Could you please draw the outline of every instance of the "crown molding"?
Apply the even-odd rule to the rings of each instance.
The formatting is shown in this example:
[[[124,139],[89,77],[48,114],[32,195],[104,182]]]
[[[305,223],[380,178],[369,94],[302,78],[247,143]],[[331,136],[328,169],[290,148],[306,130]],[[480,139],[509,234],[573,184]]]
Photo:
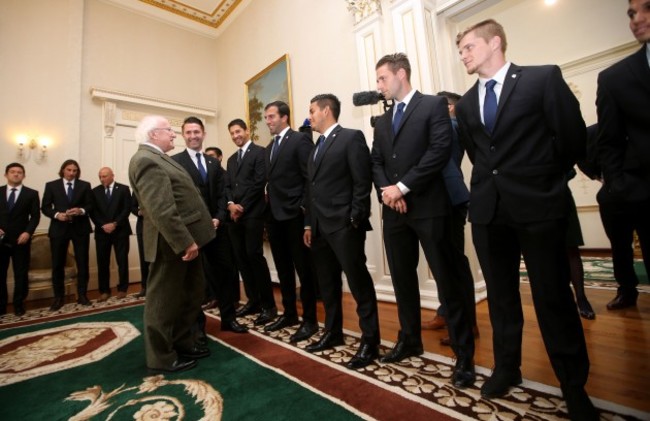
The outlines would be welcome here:
[[[189,104],[161,99],[133,93],[129,93],[101,88],[93,87],[90,90],[91,97],[105,101],[108,100],[118,102],[150,106],[169,110],[173,110],[209,117],[215,117],[217,113],[215,109]]]

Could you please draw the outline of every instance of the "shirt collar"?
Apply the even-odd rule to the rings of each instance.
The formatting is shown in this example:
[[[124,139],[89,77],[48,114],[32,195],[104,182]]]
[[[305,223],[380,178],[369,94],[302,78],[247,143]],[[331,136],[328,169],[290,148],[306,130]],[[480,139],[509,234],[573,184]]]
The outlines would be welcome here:
[[[325,138],[325,140],[338,125],[339,125],[337,121],[336,123],[331,126],[322,134]]]
[[[404,111],[408,106],[408,104],[414,95],[416,91],[415,89],[411,89],[411,91],[404,97],[402,101],[398,101],[396,102],[396,106],[394,107],[395,111],[397,108],[397,104],[402,103],[404,103]]]
[[[152,148],[158,151],[163,154],[164,154],[164,152],[161,148],[154,144],[149,142],[144,142],[146,143],[142,143],[142,144]]]
[[[503,86],[508,71],[510,66],[511,66],[511,62],[506,62],[503,67],[496,72],[491,78],[478,78],[482,88],[484,88],[486,82],[490,80],[494,80],[501,86]]]
[[[68,183],[72,183],[72,188],[74,188],[76,180],[77,179],[70,180],[70,181],[64,178],[61,178],[62,181],[65,188],[67,188]]]
[[[279,135],[281,140],[282,139],[286,136],[286,134],[290,128],[288,125],[286,128],[281,131],[278,135]]]
[[[244,154],[247,150],[252,142],[253,141],[249,139],[240,149],[242,150],[242,154]]]

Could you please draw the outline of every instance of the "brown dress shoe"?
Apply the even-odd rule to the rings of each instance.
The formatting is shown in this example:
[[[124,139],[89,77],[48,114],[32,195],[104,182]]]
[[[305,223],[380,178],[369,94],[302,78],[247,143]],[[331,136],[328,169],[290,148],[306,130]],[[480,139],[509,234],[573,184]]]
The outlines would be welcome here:
[[[446,321],[444,317],[436,314],[436,316],[431,320],[422,322],[422,329],[425,330],[440,330],[446,328]]]

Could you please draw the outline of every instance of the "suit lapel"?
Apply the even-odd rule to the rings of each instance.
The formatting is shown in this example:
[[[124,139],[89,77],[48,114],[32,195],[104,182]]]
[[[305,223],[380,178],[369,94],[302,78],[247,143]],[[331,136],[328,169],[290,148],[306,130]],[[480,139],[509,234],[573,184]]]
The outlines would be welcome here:
[[[339,124],[329,135],[325,140],[325,144],[321,146],[316,157],[314,164],[314,175],[317,173],[321,163],[325,155],[335,142],[338,135],[341,130],[341,126]]]
[[[646,45],[644,44],[640,50],[632,56],[633,58],[630,63],[630,67],[632,72],[646,90],[650,92],[650,68],[648,64],[646,53]]]
[[[499,99],[496,118],[493,133],[498,129],[499,119],[506,104],[516,85],[521,77],[522,69],[518,66],[511,64],[508,70]]]
[[[287,143],[292,133],[292,129],[289,129],[281,139],[280,143],[276,149],[273,157],[273,161],[271,163],[271,172],[275,166],[275,165],[282,150],[284,150]],[[275,140],[272,141],[275,142]]]
[[[407,121],[414,111],[419,105],[422,100],[423,96],[419,91],[416,91],[407,106],[397,131],[394,135],[393,140],[395,142],[397,138],[402,129],[405,125]],[[391,115],[392,116],[393,109],[391,108]],[[390,130],[392,134],[392,127],[391,125]],[[390,118],[391,122],[392,122],[392,117]]]

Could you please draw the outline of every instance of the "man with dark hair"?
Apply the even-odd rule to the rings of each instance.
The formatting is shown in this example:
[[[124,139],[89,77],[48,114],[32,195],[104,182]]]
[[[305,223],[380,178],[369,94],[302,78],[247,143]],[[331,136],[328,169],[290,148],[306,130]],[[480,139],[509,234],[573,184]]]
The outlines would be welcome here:
[[[54,300],[49,311],[57,311],[64,305],[64,269],[67,257],[69,243],[72,241],[77,269],[77,303],[86,306],[92,305],[86,296],[89,277],[89,243],[92,230],[89,215],[92,209],[92,196],[90,183],[79,179],[80,175],[80,169],[76,160],[68,159],[61,166],[59,173],[60,178],[46,183],[41,206],[42,213],[51,219],[48,233],[50,240],[52,259],[52,277]]]
[[[0,188],[0,315],[5,314],[8,299],[7,284],[7,274],[10,260],[12,261],[14,277],[14,289],[13,300],[14,312],[17,317],[25,314],[23,303],[29,291],[28,274],[30,261],[31,243],[31,238],[40,220],[39,199],[38,192],[22,184],[25,177],[25,171],[24,166],[18,163],[12,163],[6,166],[5,175],[8,183]]]
[[[607,305],[608,310],[617,310],[635,306],[638,295],[637,286],[639,282],[633,266],[632,238],[635,230],[638,236],[646,272],[650,267],[650,127],[647,113],[650,108],[650,0],[630,0],[627,13],[631,31],[642,46],[636,53],[613,65],[599,74],[596,105],[598,114],[598,154],[603,174],[604,185],[599,194],[599,201],[607,201],[609,206],[601,207],[601,216],[611,245],[615,276],[619,286],[616,296]]]
[[[570,287],[570,275],[566,243],[568,200],[566,175],[585,153],[586,129],[577,100],[564,80],[558,66],[518,66],[505,60],[506,40],[503,27],[492,19],[478,23],[457,36],[458,51],[469,74],[478,74],[480,80],[461,98],[456,107],[461,139],[473,164],[469,211],[475,247],[486,280],[490,318],[493,327],[494,371],[480,389],[484,398],[496,398],[506,395],[510,387],[522,383],[521,366],[523,314],[519,289],[519,267],[522,254],[528,271],[533,301],[543,340],[572,419],[598,419],[598,414],[584,389],[589,370],[589,361],[582,326]]]
[[[117,295],[119,299],[125,298],[129,284],[129,275],[128,258],[130,241],[129,236],[133,233],[128,219],[132,203],[130,188],[126,185],[115,182],[113,170],[105,166],[99,170],[100,185],[92,189],[93,207],[90,216],[95,226],[95,234],[98,280],[100,295],[98,302],[107,301],[111,294],[110,281],[110,261],[111,249],[115,250],[115,257],[118,267],[118,280]]]
[[[265,331],[274,331],[299,324],[296,304],[296,272],[300,280],[300,292],[303,320],[299,328],[290,338],[290,342],[297,342],[307,339],[317,332],[315,279],[311,267],[311,258],[309,250],[303,243],[305,197],[308,184],[307,177],[307,167],[308,157],[314,146],[311,137],[293,130],[289,127],[290,111],[288,105],[281,101],[270,102],[265,108],[264,117],[273,139],[266,149],[267,194],[269,210],[267,221],[267,230],[272,253],[280,284],[284,313],[274,322],[265,327]]]
[[[221,164],[223,156],[223,153],[221,149],[217,147],[209,147],[205,148],[205,154],[217,159]]]
[[[447,311],[447,320],[451,343],[457,360],[451,380],[455,387],[470,387],[475,380],[474,361],[474,339],[472,333],[471,313],[474,303],[472,277],[461,276],[459,266],[464,256],[452,242],[449,196],[445,187],[442,171],[449,162],[452,131],[446,99],[438,96],[424,95],[412,88],[410,81],[411,67],[406,55],[399,53],[381,57],[376,66],[377,88],[386,98],[395,100],[395,105],[376,121],[372,151],[373,178],[382,207],[384,242],[398,307],[400,330],[396,346],[380,360],[388,364],[423,354],[421,323],[419,283],[417,272],[420,245],[440,292],[440,299]]]
[[[227,207],[232,222],[228,225],[236,263],[242,277],[248,302],[237,311],[237,316],[241,317],[246,315],[260,313],[253,323],[256,325],[265,325],[274,320],[277,314],[268,264],[263,254],[263,241],[265,202],[264,189],[266,183],[265,164],[265,149],[253,143],[250,137],[250,132],[245,122],[240,119],[235,119],[228,124],[229,133],[238,150],[228,159],[226,189]]]
[[[360,369],[370,364],[377,358],[380,335],[376,295],[373,282],[366,266],[365,244],[366,232],[372,228],[369,222],[371,180],[369,151],[362,131],[342,128],[338,123],[341,102],[333,94],[320,94],[311,99],[309,110],[311,127],[321,134],[316,145],[308,159],[308,190],[304,239],[305,244],[311,248],[326,314],[324,332],[318,341],[305,347],[308,352],[319,352],[344,344],[343,329],[341,269],[345,274],[352,294],[356,302],[362,336],[358,351],[347,364],[348,369]]]
[[[201,257],[210,300],[215,300],[220,312],[222,330],[238,333],[244,333],[248,330],[236,321],[233,298],[233,292],[229,290],[230,285],[228,281],[232,275],[232,265],[222,259],[223,254],[219,250],[230,246],[224,243],[221,233],[225,227],[224,222],[227,214],[226,209],[225,184],[224,176],[218,161],[202,152],[204,139],[206,134],[202,121],[196,117],[187,117],[182,124],[182,133],[186,146],[186,150],[172,156],[188,173],[201,195],[212,217],[212,225],[215,232],[215,238],[202,247]],[[200,341],[205,341],[205,315],[201,312],[199,316],[199,333]],[[203,309],[212,308],[216,305],[209,305]]]

